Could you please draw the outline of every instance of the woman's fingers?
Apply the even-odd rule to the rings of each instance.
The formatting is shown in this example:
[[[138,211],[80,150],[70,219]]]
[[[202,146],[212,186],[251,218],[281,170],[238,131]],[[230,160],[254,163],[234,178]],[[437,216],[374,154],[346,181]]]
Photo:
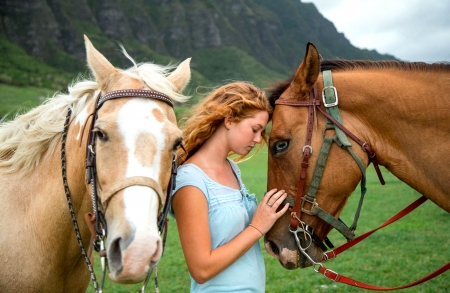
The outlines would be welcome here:
[[[269,200],[273,195],[273,194],[277,192],[277,189],[273,189],[271,190],[266,192],[261,202],[261,203],[266,204],[267,204]]]
[[[270,191],[271,193],[270,197],[267,199],[266,206],[267,204],[270,208],[271,207],[275,205],[278,207],[287,195],[285,191],[283,190],[276,191],[276,189],[274,189]],[[269,194],[269,192],[265,195]]]
[[[277,199],[273,204],[273,206],[277,212],[276,213],[278,217],[279,217],[287,211],[289,207],[289,205],[287,202],[280,210],[279,208],[283,203],[283,201],[287,198],[287,194],[285,191],[281,196],[277,198]]]
[[[287,196],[287,193],[283,190],[272,189],[266,193],[264,197],[261,201],[255,213],[253,218],[252,223],[259,228],[265,233],[272,227],[276,220],[282,216],[289,208],[289,203],[280,208],[284,200]]]
[[[276,212],[277,216],[280,217],[284,214],[286,213],[289,208],[289,203],[286,203],[283,208]]]

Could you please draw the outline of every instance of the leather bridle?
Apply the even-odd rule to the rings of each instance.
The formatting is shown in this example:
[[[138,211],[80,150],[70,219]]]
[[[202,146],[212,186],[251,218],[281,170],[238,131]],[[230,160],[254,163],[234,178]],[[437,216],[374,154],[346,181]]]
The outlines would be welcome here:
[[[131,90],[119,90],[111,92],[103,96],[98,97],[92,114],[93,120],[91,124],[86,149],[86,157],[87,183],[91,185],[92,193],[93,216],[89,220],[94,223],[94,228],[91,227],[91,233],[96,233],[91,238],[91,244],[100,253],[103,271],[103,277],[100,288],[99,288],[92,265],[83,245],[78,225],[73,208],[67,181],[66,170],[65,145],[72,111],[69,106],[62,136],[61,153],[62,169],[64,188],[79,246],[83,256],[89,269],[94,288],[96,292],[102,292],[106,268],[106,252],[104,249],[104,240],[107,235],[107,224],[104,215],[106,209],[109,201],[120,191],[130,186],[147,186],[154,190],[158,197],[159,201],[159,211],[157,222],[157,226],[160,234],[163,238],[162,244],[164,250],[167,234],[168,220],[167,218],[169,207],[168,201],[172,192],[175,188],[175,179],[177,172],[177,160],[174,153],[171,169],[171,175],[167,189],[167,194],[164,196],[163,190],[157,181],[149,177],[139,176],[129,177],[113,184],[107,189],[102,192],[102,201],[99,205],[100,198],[97,191],[96,176],[96,158],[95,149],[96,133],[93,129],[98,115],[98,111],[102,106],[106,102],[113,99],[129,97],[144,98],[152,99],[161,101],[167,104],[173,108],[174,104],[170,98],[164,94],[159,92],[148,90]],[[153,268],[149,272],[140,292],[144,292],[146,286]]]
[[[288,198],[285,202],[289,203],[291,207],[290,232],[301,232],[306,236],[317,244],[324,251],[328,250],[323,242],[325,242],[330,248],[334,248],[328,238],[321,240],[314,231],[312,227],[301,221],[301,214],[304,213],[318,217],[329,224],[341,233],[348,241],[355,237],[354,231],[356,227],[362,205],[363,198],[365,193],[365,167],[361,160],[350,148],[351,144],[347,139],[347,135],[360,145],[368,154],[369,158],[369,162],[372,162],[382,184],[384,183],[378,164],[375,153],[367,142],[362,141],[342,125],[338,108],[337,110],[338,102],[337,92],[331,81],[329,85],[325,85],[322,92],[323,104],[326,110],[321,107],[321,101],[318,96],[317,85],[314,85],[309,94],[309,101],[304,101],[281,99],[276,100],[275,105],[284,105],[298,107],[308,107],[308,118],[305,144],[303,148],[303,154],[300,173],[297,188],[297,192],[295,198]],[[361,196],[360,203],[355,214],[355,218],[353,224],[349,227],[340,219],[336,219],[331,215],[320,207],[316,200],[315,196],[322,177],[328,155],[329,150],[333,141],[350,153],[357,163],[360,168],[363,175],[361,182]],[[305,190],[306,175],[309,165],[309,159],[313,149],[311,145],[316,109],[327,117],[327,125],[324,131],[324,140],[311,182],[308,190]],[[334,129],[336,133],[335,137],[331,138],[325,135],[325,131],[329,129]],[[331,78],[331,72],[324,72],[324,81]],[[305,207],[309,205],[309,210]]]
[[[96,219],[95,227],[98,234],[103,234],[107,235],[107,228],[103,213],[99,209],[98,201],[100,197],[97,195],[96,176],[96,164],[95,147],[96,133],[93,129],[98,115],[98,111],[102,106],[106,102],[113,99],[128,97],[145,98],[158,100],[164,102],[173,108],[174,104],[168,96],[159,92],[147,90],[116,90],[98,98],[94,111],[91,115],[94,117],[90,128],[88,142],[86,150],[86,158],[87,180],[92,187],[92,196],[93,208]],[[164,198],[162,189],[158,183],[153,179],[149,177],[138,176],[126,178],[114,184],[109,188],[102,192],[102,207],[106,210],[108,203],[116,193],[127,187],[135,185],[147,186],[153,189],[158,196],[160,209],[164,206],[163,216],[167,219],[167,202],[175,180],[176,172],[176,158],[174,154],[170,183],[167,192],[167,196]],[[164,222],[158,220],[158,229],[162,233]],[[104,226],[101,229],[100,225]],[[163,206],[163,200],[165,203]]]
[[[318,96],[316,84],[310,91],[308,101],[300,101],[284,99],[277,99],[274,105],[284,105],[298,107],[309,107],[306,138],[297,190],[296,197],[286,199],[284,203],[289,203],[291,207],[291,216],[289,230],[293,235],[299,250],[312,264],[315,272],[321,273],[330,280],[361,288],[380,291],[388,291],[408,288],[420,284],[437,276],[450,269],[450,262],[423,278],[409,284],[393,288],[381,287],[366,284],[341,275],[327,268],[321,263],[334,258],[339,254],[360,242],[378,230],[400,219],[425,202],[427,198],[423,196],[398,213],[379,227],[363,234],[355,238],[354,231],[356,227],[366,190],[365,183],[365,167],[362,162],[350,148],[351,144],[346,137],[349,136],[367,152],[369,159],[373,164],[381,184],[385,184],[379,168],[375,153],[367,142],[362,141],[343,126],[338,107],[338,98],[336,88],[332,85],[331,71],[323,71],[324,87],[322,93],[324,110],[321,106],[321,102]],[[357,163],[363,175],[361,181],[361,196],[353,224],[348,228],[341,219],[336,219],[320,207],[316,201],[315,195],[321,180],[332,141],[336,143],[350,153]],[[332,251],[326,252],[320,262],[314,261],[306,251],[313,240],[324,252],[328,249],[323,243],[324,241],[332,249],[332,245],[326,237],[323,241],[314,233],[314,229],[301,220],[302,212],[319,218],[331,225],[347,238],[348,242]],[[317,108],[326,118],[326,126],[324,130],[324,139],[308,191],[305,190],[306,173],[309,165],[308,161],[313,149],[311,145],[315,112]],[[336,133],[335,137],[331,138],[325,135],[325,130],[334,129]],[[306,245],[302,245],[298,233],[305,235]],[[310,206],[309,211],[305,206],[305,202]]]

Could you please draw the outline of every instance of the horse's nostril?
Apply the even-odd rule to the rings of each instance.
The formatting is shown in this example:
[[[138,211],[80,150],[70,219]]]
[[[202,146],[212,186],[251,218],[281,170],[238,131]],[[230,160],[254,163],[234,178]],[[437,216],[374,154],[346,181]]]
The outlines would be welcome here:
[[[122,267],[122,254],[120,245],[121,239],[120,237],[116,239],[110,244],[109,250],[108,261],[112,267],[113,266],[117,271],[121,271]]]
[[[269,242],[268,240],[271,249],[274,254],[279,255],[280,253],[278,246],[273,242],[269,240]]]

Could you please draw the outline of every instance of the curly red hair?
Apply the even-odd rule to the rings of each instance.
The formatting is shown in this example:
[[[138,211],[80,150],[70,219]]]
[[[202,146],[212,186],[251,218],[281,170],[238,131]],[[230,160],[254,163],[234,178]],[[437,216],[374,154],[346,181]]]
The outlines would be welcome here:
[[[272,109],[263,91],[251,84],[246,82],[234,82],[222,86],[214,90],[203,100],[190,110],[190,117],[186,120],[183,132],[183,144],[186,152],[182,149],[178,151],[179,162],[182,163],[192,156],[217,129],[223,122],[226,117],[232,117],[232,121],[237,122],[241,120],[252,116],[255,111],[266,111],[271,115]],[[261,149],[267,141],[267,135],[265,131],[262,134],[263,143],[261,143],[257,151]],[[235,159],[237,161],[241,160],[246,156],[241,156]]]

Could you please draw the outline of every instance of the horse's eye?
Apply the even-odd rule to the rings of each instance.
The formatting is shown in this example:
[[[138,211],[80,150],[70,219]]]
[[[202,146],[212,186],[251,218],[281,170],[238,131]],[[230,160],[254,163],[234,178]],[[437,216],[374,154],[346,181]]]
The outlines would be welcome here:
[[[275,142],[272,147],[272,154],[276,154],[284,151],[288,148],[289,144],[289,141],[287,140],[282,140]]]
[[[107,134],[106,133],[99,129],[95,129],[94,131],[99,140],[105,142],[109,140],[107,139],[109,139]]]
[[[173,146],[173,151],[177,151],[177,150],[180,146],[182,142],[182,139],[177,139],[179,140],[176,140]]]

